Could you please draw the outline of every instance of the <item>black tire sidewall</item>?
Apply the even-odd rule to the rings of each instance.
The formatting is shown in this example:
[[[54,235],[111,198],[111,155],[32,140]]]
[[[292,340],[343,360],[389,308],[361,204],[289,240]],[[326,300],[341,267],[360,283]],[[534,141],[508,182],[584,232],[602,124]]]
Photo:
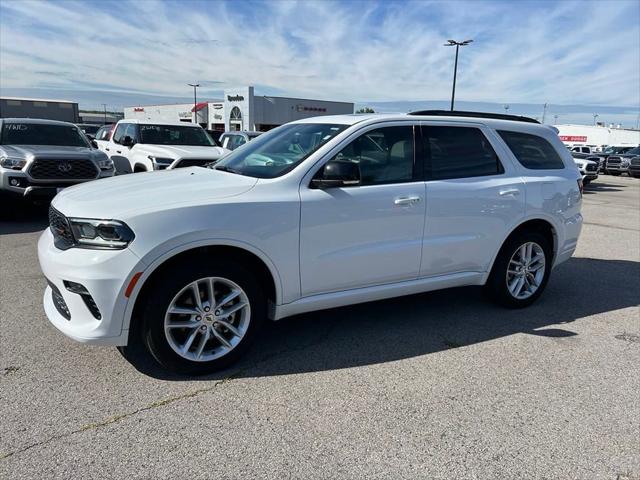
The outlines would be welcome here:
[[[553,249],[548,240],[545,236],[537,232],[529,231],[524,231],[513,236],[507,240],[501,249],[494,263],[486,288],[491,297],[500,304],[510,308],[522,308],[531,305],[543,292],[549,279],[552,268],[553,256]],[[541,284],[534,294],[525,299],[518,299],[512,296],[508,289],[506,281],[506,274],[510,259],[516,250],[522,245],[528,242],[535,242],[543,249],[545,256],[545,273]]]
[[[163,366],[173,372],[196,375],[210,373],[224,368],[232,364],[244,353],[256,336],[266,317],[267,309],[266,298],[254,275],[241,264],[228,261],[193,261],[183,267],[171,268],[154,280],[151,293],[147,297],[142,316],[142,339],[150,354]],[[220,358],[206,362],[196,362],[185,359],[176,353],[169,344],[164,333],[164,317],[170,302],[179,291],[191,282],[206,277],[219,277],[231,280],[244,290],[249,300],[251,315],[248,329],[240,343],[228,354]]]

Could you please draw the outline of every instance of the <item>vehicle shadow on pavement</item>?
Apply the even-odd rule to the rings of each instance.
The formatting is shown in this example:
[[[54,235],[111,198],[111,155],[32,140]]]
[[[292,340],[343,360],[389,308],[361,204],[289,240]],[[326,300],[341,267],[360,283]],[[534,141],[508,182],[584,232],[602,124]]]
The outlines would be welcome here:
[[[22,201],[9,199],[8,206],[0,210],[0,235],[27,233],[35,232],[44,230],[48,225],[48,212],[49,202],[43,201],[36,203],[29,203]]]
[[[257,341],[241,362],[229,370],[202,377],[187,377],[168,374],[141,353],[126,356],[141,373],[164,380],[212,380],[231,377],[242,378],[293,374],[341,369],[396,361],[467,346],[520,333],[561,339],[577,335],[571,329],[571,322],[593,315],[638,305],[640,288],[640,263],[632,261],[573,258],[554,271],[547,289],[537,303],[526,309],[516,310],[503,309],[486,300],[478,287],[459,288],[404,297],[301,315],[268,324]],[[620,279],[625,279],[625,288],[619,288]],[[583,283],[588,278],[588,289]]]
[[[583,194],[593,194],[599,192],[618,192],[628,187],[625,185],[615,184],[609,184],[597,181],[594,183],[590,183],[584,187]]]

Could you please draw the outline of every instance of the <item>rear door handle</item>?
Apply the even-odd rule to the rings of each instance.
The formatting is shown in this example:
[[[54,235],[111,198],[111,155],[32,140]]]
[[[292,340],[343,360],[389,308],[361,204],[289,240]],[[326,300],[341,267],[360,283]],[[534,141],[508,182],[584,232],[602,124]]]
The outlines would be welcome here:
[[[499,195],[502,196],[516,196],[520,194],[520,191],[517,189],[507,189],[503,190],[500,190]]]
[[[398,197],[394,199],[394,205],[401,206],[403,206],[415,204],[419,203],[422,199],[418,196],[409,196],[405,197]]]
[[[105,147],[106,152],[107,151],[109,151],[111,150],[107,147]]]
[[[123,153],[119,150],[115,151],[119,154]]]

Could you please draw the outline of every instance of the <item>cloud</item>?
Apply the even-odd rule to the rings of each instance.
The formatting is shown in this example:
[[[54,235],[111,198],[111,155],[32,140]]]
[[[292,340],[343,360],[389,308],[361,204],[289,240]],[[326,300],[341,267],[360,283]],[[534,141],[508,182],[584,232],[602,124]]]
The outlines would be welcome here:
[[[580,103],[639,107],[640,101],[640,4],[634,0],[602,2],[462,2],[293,2],[122,2],[114,3],[10,1],[0,3],[0,88],[23,88],[100,89],[121,92],[146,92],[156,95],[179,96],[188,93],[187,82],[200,81],[203,86],[201,93],[205,97],[229,86],[252,84],[294,95],[357,101],[446,100],[450,94],[454,50],[442,45],[447,38],[474,38],[473,44],[460,50],[458,99],[470,101]]]

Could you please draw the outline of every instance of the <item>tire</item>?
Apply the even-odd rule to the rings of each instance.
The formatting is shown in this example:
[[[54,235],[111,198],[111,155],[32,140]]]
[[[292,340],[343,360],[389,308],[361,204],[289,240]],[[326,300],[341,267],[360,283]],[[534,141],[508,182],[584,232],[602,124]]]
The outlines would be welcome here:
[[[531,305],[542,293],[548,281],[552,267],[552,247],[546,237],[540,233],[530,230],[526,230],[510,236],[502,247],[495,261],[485,288],[486,293],[496,302],[508,308],[521,308]],[[525,244],[535,244],[534,251],[544,254],[544,266],[533,273],[533,269],[540,262],[531,262],[532,274],[537,282],[537,287],[533,293],[525,292],[529,294],[520,298],[511,293],[508,286],[508,281],[516,278],[508,276],[508,268],[511,264],[512,258],[518,258],[518,251]],[[525,274],[527,280],[521,288],[528,291],[527,283],[530,277]]]
[[[267,312],[266,296],[252,273],[241,263],[231,259],[216,261],[196,259],[183,265],[166,271],[150,285],[150,292],[146,298],[141,317],[141,336],[143,344],[156,361],[170,371],[181,374],[202,375],[228,367],[242,356],[256,336],[265,320]],[[217,317],[220,306],[229,311],[242,303],[247,304],[228,316]],[[213,279],[215,305],[209,306],[209,279]],[[197,306],[192,286],[195,282],[201,297],[201,309]],[[218,303],[239,289],[242,293],[224,304]],[[189,313],[168,313],[169,307],[182,310],[188,309]],[[184,324],[185,328],[165,327],[168,321],[171,325]],[[175,350],[187,346],[186,354],[180,354]],[[221,335],[230,345],[225,347],[219,339]],[[229,330],[221,324],[230,325]],[[235,335],[231,330],[232,326],[235,330]],[[201,355],[196,359],[199,350]]]
[[[590,184],[592,180],[588,179],[584,179],[586,180],[583,180],[583,186],[586,186]]]

